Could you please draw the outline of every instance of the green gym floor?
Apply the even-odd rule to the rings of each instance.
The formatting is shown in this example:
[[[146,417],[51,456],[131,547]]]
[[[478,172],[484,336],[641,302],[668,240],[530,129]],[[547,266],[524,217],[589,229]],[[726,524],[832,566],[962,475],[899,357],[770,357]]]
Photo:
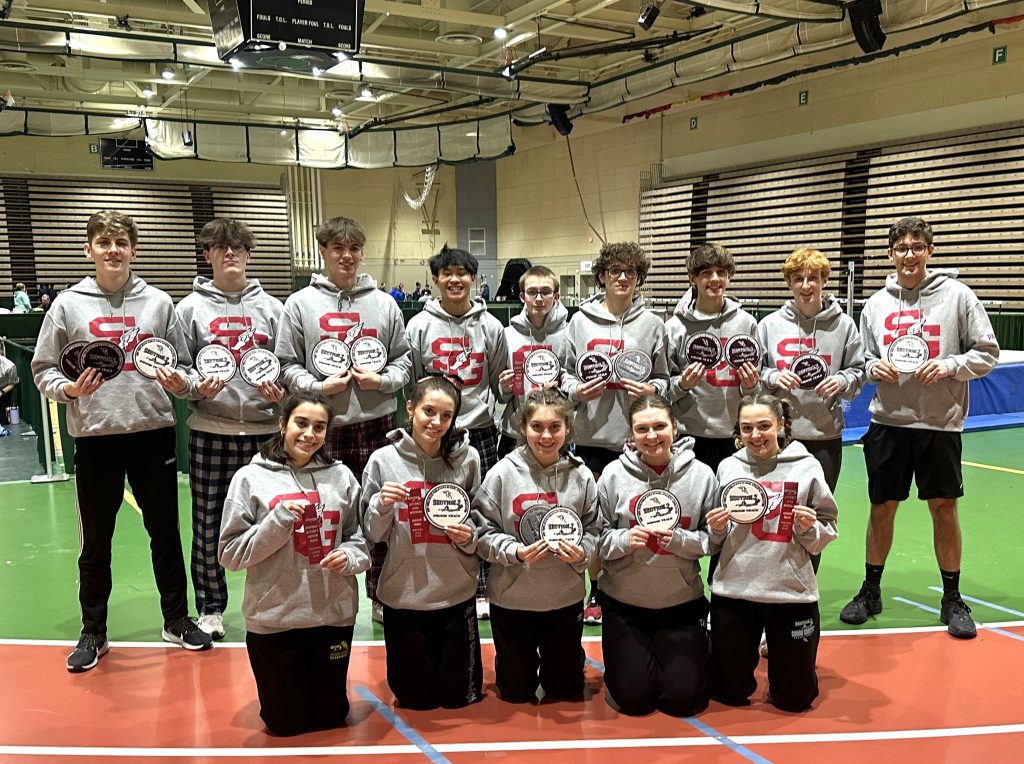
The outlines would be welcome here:
[[[4,499],[0,514],[0,639],[75,640],[80,628],[76,581],[78,540],[73,481],[53,484],[2,483]],[[1019,552],[1020,521],[1016,519],[1024,489],[1024,450],[1019,447],[1022,430],[1011,429],[964,434],[964,475],[966,495],[959,505],[964,542],[961,588],[979,622],[1024,618],[1024,556]],[[937,625],[937,616],[922,607],[938,607],[940,581],[932,549],[930,518],[924,504],[914,499],[903,504],[897,517],[896,537],[883,580],[884,615],[860,628],[889,628]],[[110,603],[109,636],[118,641],[160,641],[161,618],[148,554],[148,539],[127,492],[114,538],[113,589]],[[819,574],[823,630],[848,628],[837,619],[838,611],[858,588],[863,576],[864,533],[867,513],[866,484],[862,454],[858,446],[845,447],[842,475],[837,491],[840,538],[825,550]],[[226,617],[227,641],[242,641],[244,634],[239,611],[245,574],[229,574],[230,602]],[[187,477],[179,477],[179,503],[186,564],[188,560],[191,529]],[[355,639],[382,639],[381,628],[370,621],[368,602],[361,602]],[[587,635],[599,635],[599,627],[587,627]],[[485,622],[481,636],[491,636]]]

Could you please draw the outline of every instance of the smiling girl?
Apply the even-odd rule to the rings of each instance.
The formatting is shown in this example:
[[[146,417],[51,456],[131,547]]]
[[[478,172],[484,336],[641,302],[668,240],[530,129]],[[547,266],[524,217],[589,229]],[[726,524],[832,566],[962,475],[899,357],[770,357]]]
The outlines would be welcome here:
[[[387,553],[376,592],[383,605],[388,684],[401,707],[410,709],[459,708],[482,699],[482,675],[479,636],[475,609],[478,569],[476,528],[469,517],[444,528],[432,526],[425,514],[425,501],[438,484],[454,484],[472,498],[480,484],[480,461],[466,431],[455,426],[461,403],[461,394],[453,382],[442,376],[427,376],[415,385],[406,406],[410,421],[408,429],[395,429],[387,437],[390,444],[372,453],[363,476],[363,527],[369,541],[387,543]],[[467,516],[470,498],[464,497]]]
[[[633,446],[602,473],[597,488],[604,524],[599,550],[604,564],[599,593],[604,617],[602,639],[607,700],[612,706],[629,715],[642,715],[657,710],[673,716],[691,716],[705,709],[708,703],[706,672],[708,645],[705,620],[708,610],[698,560],[709,554],[710,546],[704,514],[715,506],[718,485],[710,468],[695,459],[692,438],[676,439],[678,434],[670,403],[660,395],[648,395],[635,400],[628,411]],[[674,525],[664,517],[676,518]]]
[[[762,629],[765,634],[770,655],[768,671],[770,701],[782,711],[805,711],[819,694],[815,663],[820,632],[819,593],[811,558],[837,537],[837,508],[819,463],[791,436],[789,402],[764,394],[741,399],[736,427],[738,453],[722,461],[717,474],[725,504],[734,480],[745,479],[744,493],[763,495],[764,514],[752,522],[738,522],[722,505],[708,512],[706,519],[712,541],[722,552],[711,582],[712,650],[710,673],[713,697],[728,705],[748,705],[757,684],[754,674]]]
[[[328,458],[323,448],[332,412],[326,399],[317,393],[292,393],[282,402],[278,433],[265,443],[251,463],[239,470],[231,481],[223,515],[219,552],[221,564],[229,570],[247,570],[242,610],[247,631],[246,644],[260,700],[260,715],[272,735],[290,735],[342,726],[349,709],[346,686],[352,635],[359,600],[355,576],[369,566],[368,550],[359,527],[359,486],[349,468]]]
[[[520,430],[521,445],[491,469],[474,501],[482,531],[478,553],[493,564],[487,587],[495,649],[496,684],[502,700],[522,704],[536,699],[539,685],[548,699],[579,699],[584,687],[584,654],[581,646],[584,579],[587,564],[594,555],[600,523],[594,479],[581,460],[567,453],[572,405],[555,390],[532,391],[524,401]],[[571,540],[544,539],[545,516],[555,508],[562,511],[559,526],[577,525],[582,537]],[[548,522],[549,531],[557,524]]]

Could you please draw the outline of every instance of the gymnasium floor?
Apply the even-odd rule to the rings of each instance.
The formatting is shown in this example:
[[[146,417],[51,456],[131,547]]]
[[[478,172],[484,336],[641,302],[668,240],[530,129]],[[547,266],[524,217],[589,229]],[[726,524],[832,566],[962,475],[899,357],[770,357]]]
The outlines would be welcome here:
[[[4,676],[0,698],[0,762],[63,762],[129,757],[139,762],[300,760],[320,754],[384,763],[426,761],[607,762],[632,754],[648,762],[706,761],[803,762],[814,759],[919,762],[1024,760],[1024,602],[1018,497],[1024,490],[1024,454],[1019,447],[1021,429],[968,433],[964,437],[966,499],[960,505],[965,544],[962,586],[981,628],[976,640],[963,643],[951,640],[937,622],[939,587],[926,508],[917,501],[906,502],[898,516],[896,540],[883,583],[885,613],[861,628],[844,627],[836,616],[862,580],[866,506],[863,461],[858,447],[846,447],[838,497],[841,538],[826,550],[819,577],[824,637],[818,657],[822,695],[812,712],[788,716],[763,703],[763,685],[749,708],[731,709],[715,704],[697,719],[621,717],[604,704],[599,628],[587,628],[589,700],[513,707],[495,699],[490,671],[486,671],[487,699],[468,710],[424,713],[393,710],[385,680],[381,634],[362,606],[350,672],[351,715],[348,728],[290,739],[270,738],[261,731],[253,684],[244,652],[239,606],[243,575],[232,575],[227,639],[211,652],[195,655],[159,642],[160,620],[144,530],[127,494],[115,539],[114,580],[109,628],[112,650],[93,671],[75,677],[65,672],[64,659],[79,632],[76,586],[77,533],[73,484],[4,483],[0,517],[0,658]],[[189,533],[187,480],[179,484],[183,531]],[[485,668],[493,666],[493,647],[484,644]]]

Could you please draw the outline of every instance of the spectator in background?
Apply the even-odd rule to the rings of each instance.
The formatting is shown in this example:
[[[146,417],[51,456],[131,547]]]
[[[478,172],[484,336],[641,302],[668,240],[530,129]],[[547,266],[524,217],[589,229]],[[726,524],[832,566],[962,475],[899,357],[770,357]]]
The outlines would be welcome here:
[[[0,438],[12,434],[6,428],[10,423],[9,410],[12,400],[13,392],[19,381],[16,365],[4,355],[0,355],[0,426]]]
[[[400,283],[390,291],[390,295],[398,302],[405,301],[406,297],[404,290],[404,283]]]
[[[12,312],[17,313],[26,313],[31,311],[31,302],[24,283],[18,283],[15,288],[14,297],[14,308]]]
[[[40,303],[37,309],[45,313],[49,310],[52,304],[52,300],[49,293],[43,293],[40,298]]]
[[[423,290],[421,283],[417,281],[414,288],[412,294],[407,296],[408,299],[412,301],[418,301],[422,294]]]
[[[419,304],[425,303],[431,299],[431,292],[429,287],[424,287],[418,299]]]
[[[490,300],[490,289],[489,285],[486,280],[486,277],[483,277],[482,281],[482,285],[480,291],[480,297],[486,302]]]

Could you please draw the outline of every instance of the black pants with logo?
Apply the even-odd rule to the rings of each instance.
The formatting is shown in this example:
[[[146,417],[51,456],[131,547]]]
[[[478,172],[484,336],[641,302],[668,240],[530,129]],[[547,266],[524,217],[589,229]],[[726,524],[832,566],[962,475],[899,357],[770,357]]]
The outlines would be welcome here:
[[[769,654],[768,664],[769,700],[777,707],[786,711],[797,712],[807,710],[819,693],[815,664],[820,632],[820,616],[817,602],[768,604],[713,595],[711,601],[711,654],[710,675],[713,699],[728,705],[740,706],[749,704],[749,697],[756,689],[755,669],[760,659],[758,650],[762,630],[766,636]]]
[[[79,593],[84,633],[106,634],[108,602],[112,587],[111,567],[112,545],[116,517],[124,499],[126,476],[142,516],[142,522],[149,536],[152,564],[165,624],[188,615],[187,582],[178,519],[175,428],[167,427],[138,433],[79,437],[75,443],[77,505],[80,522]]]
[[[582,616],[583,606],[581,602],[562,608],[542,612],[508,609],[491,604],[491,625],[495,648],[495,666],[496,684],[502,700],[513,703],[525,703],[535,700],[538,685],[543,688],[546,698],[565,700],[581,698],[584,687],[584,653],[581,642],[583,630]]]
[[[343,726],[349,710],[347,691],[347,677],[350,660],[353,626],[321,626],[305,629],[294,629],[268,634],[246,633],[246,646],[258,693],[261,718],[273,735],[288,736]]]

